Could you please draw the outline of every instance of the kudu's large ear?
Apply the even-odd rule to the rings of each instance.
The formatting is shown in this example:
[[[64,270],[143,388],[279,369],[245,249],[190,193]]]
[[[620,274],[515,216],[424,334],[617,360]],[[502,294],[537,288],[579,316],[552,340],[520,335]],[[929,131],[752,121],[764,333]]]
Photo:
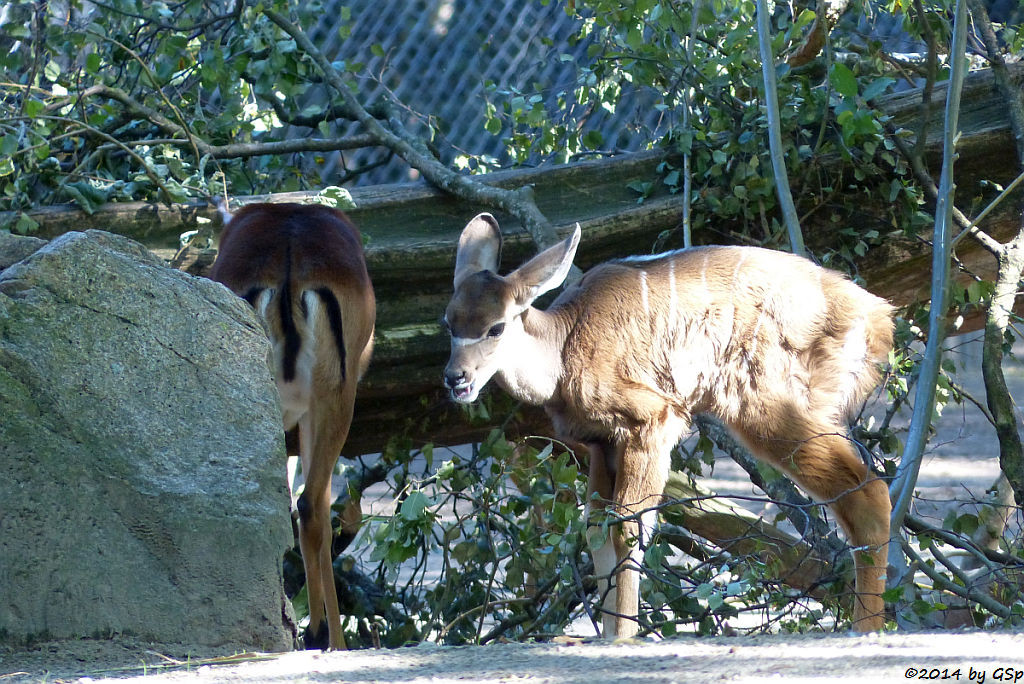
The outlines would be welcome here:
[[[460,236],[456,258],[454,278],[454,286],[456,289],[465,277],[484,270],[498,272],[502,238],[497,221],[489,213],[481,213],[472,219],[466,226]]]
[[[507,276],[507,280],[512,284],[516,304],[525,309],[539,296],[561,284],[569,273],[581,236],[581,229],[577,222],[572,235],[561,242],[545,250]]]

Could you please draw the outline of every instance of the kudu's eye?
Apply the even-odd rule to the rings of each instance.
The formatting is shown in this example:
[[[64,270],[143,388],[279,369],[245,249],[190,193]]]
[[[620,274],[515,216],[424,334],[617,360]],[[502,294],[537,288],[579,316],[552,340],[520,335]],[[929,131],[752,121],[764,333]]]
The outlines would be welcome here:
[[[494,338],[500,336],[504,331],[505,327],[505,323],[498,323],[490,328],[487,333],[487,337]]]

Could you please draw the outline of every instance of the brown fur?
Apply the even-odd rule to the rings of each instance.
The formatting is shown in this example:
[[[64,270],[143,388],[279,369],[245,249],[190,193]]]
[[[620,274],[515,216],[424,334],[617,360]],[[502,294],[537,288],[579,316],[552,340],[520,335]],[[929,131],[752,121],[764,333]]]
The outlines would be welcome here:
[[[536,296],[561,282],[578,245],[579,231],[505,277],[495,276],[501,236],[492,218],[483,214],[465,227],[457,259],[454,294],[445,316],[454,340],[445,379],[456,399],[470,402],[493,374],[514,397],[544,405],[562,439],[585,443],[591,452],[590,487],[607,509],[625,516],[658,504],[669,471],[669,454],[697,412],[717,415],[760,458],[782,469],[814,497],[829,504],[854,548],[857,571],[854,627],[862,631],[881,629],[890,504],[885,483],[872,477],[845,434],[847,413],[878,383],[878,367],[892,344],[892,307],[841,276],[793,255],[750,247],[701,247],[649,258],[616,260],[594,267],[578,284],[565,290],[545,312],[529,306]],[[614,577],[604,604],[606,633],[627,637],[637,631],[638,585],[636,542],[642,528],[635,519],[623,522],[612,534],[613,560],[591,527],[597,573]],[[505,323],[500,336],[479,338],[498,323]]]
[[[351,423],[357,383],[370,359],[375,318],[374,294],[365,266],[360,234],[343,213],[318,205],[280,204],[255,204],[246,206],[229,219],[221,237],[220,250],[210,276],[251,301],[265,321],[274,352],[274,364],[286,431],[298,427],[299,449],[305,481],[304,492],[299,499],[300,543],[306,574],[310,614],[307,648],[322,636],[321,623],[326,620],[329,637],[324,645],[334,649],[345,648],[331,559],[331,477]],[[342,515],[348,527],[359,514],[358,508]],[[335,311],[335,323],[331,321],[331,308]],[[289,333],[297,342],[289,345]],[[289,359],[293,370],[289,378]]]

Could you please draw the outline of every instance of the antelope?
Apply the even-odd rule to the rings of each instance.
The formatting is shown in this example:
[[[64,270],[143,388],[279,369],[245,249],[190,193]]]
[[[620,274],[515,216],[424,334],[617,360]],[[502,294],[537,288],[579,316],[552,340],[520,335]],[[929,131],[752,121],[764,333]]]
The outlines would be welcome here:
[[[351,426],[357,383],[365,371],[371,354],[375,319],[375,298],[365,264],[360,233],[342,212],[319,205],[281,204],[252,204],[225,218],[219,253],[209,276],[246,300],[264,322],[272,345],[273,362],[285,431],[297,428],[299,454],[306,483],[297,501],[300,548],[305,570],[310,620],[304,639],[306,648],[345,649],[332,564],[331,476]],[[342,516],[349,525],[360,517],[357,503]]]
[[[649,256],[621,258],[598,265],[560,293],[545,311],[532,306],[537,297],[561,284],[571,268],[581,235],[579,224],[567,239],[545,250],[505,276],[498,275],[502,236],[495,218],[482,213],[470,221],[459,238],[454,273],[454,293],[442,320],[451,337],[451,354],[443,380],[455,402],[473,402],[492,377],[515,399],[544,407],[559,438],[589,449],[588,538],[601,597],[601,630],[605,637],[630,637],[638,633],[640,537],[651,532],[670,466],[670,452],[697,413],[716,415],[759,458],[779,468],[815,498],[829,504],[855,553],[854,629],[861,631],[880,630],[884,623],[883,589],[887,563],[890,503],[885,482],[873,476],[846,435],[845,418],[879,381],[879,367],[892,344],[892,306],[841,276],[795,255],[752,247],[706,246]],[[606,534],[596,522],[598,518],[613,523]]]

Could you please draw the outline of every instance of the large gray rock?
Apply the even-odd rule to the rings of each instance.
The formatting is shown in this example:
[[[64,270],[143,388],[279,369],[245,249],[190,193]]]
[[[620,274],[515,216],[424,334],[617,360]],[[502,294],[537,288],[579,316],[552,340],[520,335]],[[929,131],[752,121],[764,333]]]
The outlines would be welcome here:
[[[282,584],[281,557],[291,538],[278,396],[266,363],[270,347],[252,311],[220,285],[170,270],[137,243],[101,231],[65,234],[0,274],[0,640],[15,644],[43,638],[131,635],[161,642],[280,650],[292,647],[293,629]]]
[[[0,272],[13,264],[24,259],[46,244],[45,240],[28,236],[22,236],[0,231]]]

